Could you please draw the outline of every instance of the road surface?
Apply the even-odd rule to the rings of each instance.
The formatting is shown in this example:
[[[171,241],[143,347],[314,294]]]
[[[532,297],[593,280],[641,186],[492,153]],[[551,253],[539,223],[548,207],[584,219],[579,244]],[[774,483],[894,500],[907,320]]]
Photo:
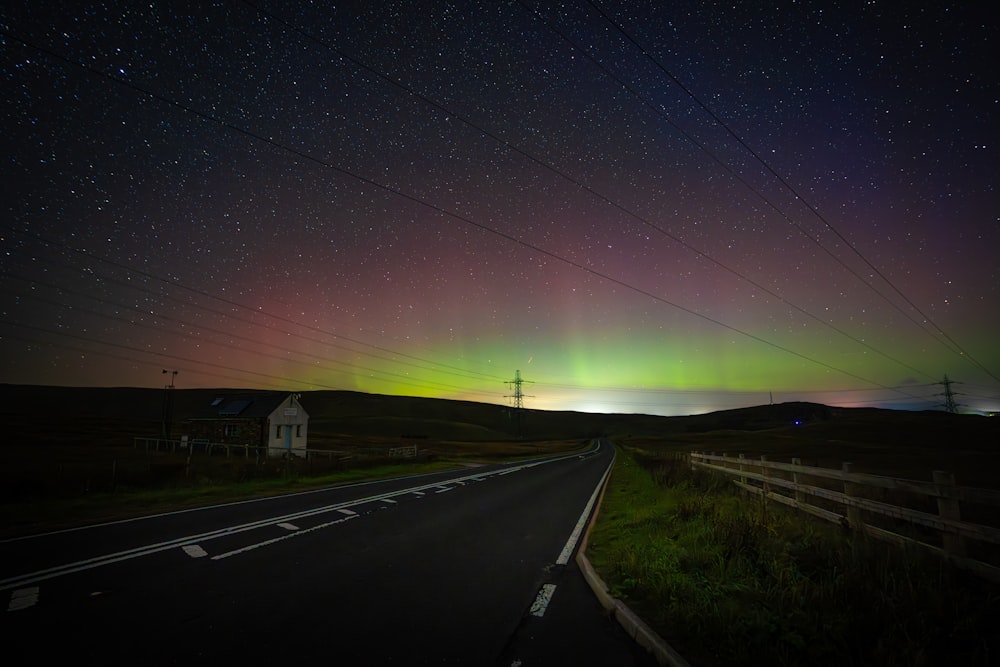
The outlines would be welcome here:
[[[180,512],[0,542],[0,593],[6,607],[1,623],[6,664],[45,664],[68,658],[82,664],[264,664],[290,660],[355,665],[651,665],[652,659],[607,618],[584,582],[572,557],[588,506],[614,457],[612,445],[602,440],[586,453],[362,484]]]

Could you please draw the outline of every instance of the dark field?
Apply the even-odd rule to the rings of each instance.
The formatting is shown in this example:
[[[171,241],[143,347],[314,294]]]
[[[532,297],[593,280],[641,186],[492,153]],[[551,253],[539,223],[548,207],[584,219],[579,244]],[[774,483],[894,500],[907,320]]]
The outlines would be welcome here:
[[[134,447],[135,437],[158,437],[162,431],[163,389],[75,388],[2,385],[0,394],[5,430],[0,445],[0,506],[6,527],[30,505],[50,507],[45,512],[66,520],[80,504],[112,505],[139,492],[167,490],[175,494],[160,503],[175,503],[187,492],[187,502],[198,502],[193,491],[224,486],[244,494],[277,493],[290,484],[335,483],[333,476],[395,465],[380,474],[401,474],[420,465],[442,467],[546,454],[578,448],[597,435],[609,435],[619,443],[650,452],[711,451],[788,461],[799,456],[804,464],[837,467],[849,460],[860,471],[929,481],[932,470],[951,470],[961,485],[1000,488],[1000,419],[930,412],[916,413],[867,409],[844,409],[812,404],[790,403],[683,417],[523,411],[520,427],[509,409],[492,404],[363,394],[344,391],[303,392],[300,401],[310,416],[308,448],[330,453],[303,461],[261,460],[234,456],[158,452]],[[172,434],[181,435],[184,418],[227,390],[174,390],[172,401]],[[418,459],[389,458],[389,447],[417,444]]]

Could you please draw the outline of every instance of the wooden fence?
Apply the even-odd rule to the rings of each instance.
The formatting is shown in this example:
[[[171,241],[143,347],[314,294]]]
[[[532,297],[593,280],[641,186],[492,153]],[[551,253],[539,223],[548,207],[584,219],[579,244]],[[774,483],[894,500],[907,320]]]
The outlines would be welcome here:
[[[149,451],[176,453],[203,452],[208,455],[222,454],[227,457],[238,457],[261,460],[268,458],[269,447],[245,444],[213,443],[206,439],[181,440],[144,437],[134,437],[134,448]],[[419,454],[416,444],[392,447],[369,447],[360,449],[344,450],[297,448],[291,451],[294,455],[310,459],[319,458],[344,460],[363,457],[414,458]],[[281,449],[283,455],[287,450]]]
[[[1000,567],[969,556],[970,541],[987,545],[1000,545],[1000,528],[962,520],[962,504],[992,507],[1000,507],[1000,490],[958,486],[952,473],[935,471],[931,482],[903,479],[853,472],[851,463],[843,463],[841,470],[800,465],[800,459],[794,457],[791,464],[769,461],[763,455],[758,459],[692,452],[690,458],[691,466],[707,469],[733,477],[736,485],[751,493],[798,509],[880,539],[903,545],[915,545],[928,550],[963,568],[996,582],[1000,582]],[[885,502],[903,498],[912,499],[911,507]],[[907,535],[896,532],[901,525],[918,526]],[[924,534],[936,536],[936,545],[924,540]],[[925,506],[915,510],[912,505]]]
[[[147,451],[178,453],[201,451],[210,456],[220,452],[227,457],[241,457],[247,459],[253,458],[260,460],[268,458],[269,447],[245,444],[214,443],[204,439],[178,440],[169,440],[158,438],[134,437],[134,448],[143,448]],[[291,451],[296,455],[309,459],[320,457],[329,459],[344,458],[343,452],[324,449],[297,448]],[[282,454],[288,450],[281,449]]]

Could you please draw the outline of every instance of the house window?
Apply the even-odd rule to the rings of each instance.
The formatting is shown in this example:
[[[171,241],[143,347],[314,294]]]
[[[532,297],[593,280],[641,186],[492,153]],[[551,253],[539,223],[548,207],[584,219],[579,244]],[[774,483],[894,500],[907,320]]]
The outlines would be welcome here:
[[[238,435],[238,424],[225,424],[223,429],[225,437],[234,437]]]
[[[276,439],[281,437],[281,430],[282,426],[279,424],[280,425],[276,425],[276,430],[275,435]]]
[[[302,425],[297,423],[296,428],[296,437],[298,438],[302,437],[302,435],[301,431]]]

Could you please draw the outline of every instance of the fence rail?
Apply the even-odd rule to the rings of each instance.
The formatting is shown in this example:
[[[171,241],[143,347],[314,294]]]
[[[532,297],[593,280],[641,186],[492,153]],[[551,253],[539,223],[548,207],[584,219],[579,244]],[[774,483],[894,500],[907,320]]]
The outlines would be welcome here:
[[[175,453],[201,451],[211,456],[221,451],[226,457],[236,457],[264,459],[268,457],[269,451],[279,451],[279,449],[266,446],[243,444],[221,443],[211,442],[206,439],[176,440],[169,440],[160,438],[134,437],[134,448]],[[281,453],[289,452],[307,458],[344,458],[343,452],[324,449],[296,448],[292,450],[280,449]]]
[[[851,463],[843,463],[841,470],[801,465],[801,459],[793,458],[791,464],[769,461],[763,456],[757,459],[691,452],[690,465],[734,477],[735,485],[751,493],[798,509],[880,539],[903,545],[916,545],[990,580],[1000,582],[1000,567],[968,556],[967,539],[993,545],[1000,544],[1000,528],[962,520],[961,502],[996,507],[1000,506],[1000,490],[958,486],[952,473],[936,470],[930,482],[904,479],[854,472]],[[928,529],[939,535],[940,544],[936,545],[873,524],[871,514]],[[864,496],[873,495],[869,488],[936,500],[937,512],[933,513]],[[840,489],[818,486],[817,480],[839,485]],[[817,505],[815,499],[821,499],[840,511]]]
[[[289,452],[297,456],[309,459],[318,458],[346,460],[363,456],[386,456],[390,458],[414,458],[418,456],[418,447],[414,445],[387,447],[371,447],[353,450],[341,450],[298,448],[287,450],[281,448],[256,445],[211,442],[206,439],[181,440],[146,437],[133,437],[134,448],[149,451],[177,453],[203,452],[210,456],[220,452],[227,457],[237,457],[263,459],[276,452],[283,453]]]

